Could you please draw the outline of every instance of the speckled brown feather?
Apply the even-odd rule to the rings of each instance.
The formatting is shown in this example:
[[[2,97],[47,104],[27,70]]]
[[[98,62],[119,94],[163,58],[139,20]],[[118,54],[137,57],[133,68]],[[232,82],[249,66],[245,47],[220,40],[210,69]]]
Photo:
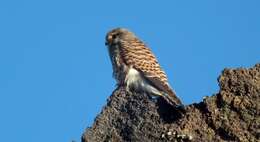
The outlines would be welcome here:
[[[137,38],[133,39],[135,40],[127,41],[121,41],[121,42],[120,48],[121,56],[126,65],[131,65],[136,69],[143,73],[145,78],[153,84],[160,90],[168,94],[172,102],[173,100],[175,104],[176,105],[180,105],[181,101],[176,97],[176,95],[168,83],[167,77],[165,73],[161,68],[156,58],[153,54],[151,50],[141,41]]]

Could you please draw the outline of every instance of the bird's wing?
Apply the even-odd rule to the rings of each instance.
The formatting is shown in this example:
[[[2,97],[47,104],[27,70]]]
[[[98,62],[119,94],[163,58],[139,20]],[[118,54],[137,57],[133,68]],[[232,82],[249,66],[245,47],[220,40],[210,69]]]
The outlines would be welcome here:
[[[179,100],[174,92],[168,83],[167,77],[165,73],[160,66],[156,58],[150,49],[146,47],[146,45],[140,41],[136,40],[138,41],[133,41],[128,43],[121,46],[122,48],[121,50],[122,54],[120,54],[124,57],[122,57],[126,64],[131,65],[136,69],[143,73],[144,77],[150,82],[158,89],[161,91],[165,92],[170,97],[173,102],[174,100],[175,105],[177,105],[181,104],[181,101]]]

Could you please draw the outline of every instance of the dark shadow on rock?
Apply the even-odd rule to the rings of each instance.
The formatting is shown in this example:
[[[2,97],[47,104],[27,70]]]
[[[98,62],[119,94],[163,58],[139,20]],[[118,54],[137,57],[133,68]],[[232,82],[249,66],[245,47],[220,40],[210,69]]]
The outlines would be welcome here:
[[[158,110],[158,113],[162,119],[165,123],[172,123],[178,120],[182,117],[185,112],[186,111],[182,108],[180,108],[173,106],[166,101],[166,100],[161,97],[160,96],[157,100],[156,104],[158,107],[157,112]]]

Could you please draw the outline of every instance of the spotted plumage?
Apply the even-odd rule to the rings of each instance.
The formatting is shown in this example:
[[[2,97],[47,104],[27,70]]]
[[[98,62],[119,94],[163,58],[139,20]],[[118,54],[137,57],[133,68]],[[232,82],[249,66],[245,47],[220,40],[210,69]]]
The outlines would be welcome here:
[[[126,86],[127,90],[131,90],[142,91],[150,95],[155,96],[161,96],[169,102],[174,105],[181,105],[181,101],[176,97],[176,95],[169,85],[166,74],[165,73],[160,66],[156,58],[150,49],[140,40],[131,32],[126,29],[120,28],[116,28],[109,32],[106,36],[106,44],[108,48],[109,53],[113,68],[113,76],[117,81],[118,85],[122,85]]]

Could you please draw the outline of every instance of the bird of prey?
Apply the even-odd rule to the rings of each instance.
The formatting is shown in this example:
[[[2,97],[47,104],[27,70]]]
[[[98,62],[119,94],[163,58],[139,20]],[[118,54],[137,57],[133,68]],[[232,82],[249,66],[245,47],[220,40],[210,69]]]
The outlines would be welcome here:
[[[146,93],[153,97],[156,96],[160,96],[167,100],[166,101],[172,105],[177,106],[182,105],[181,101],[177,97],[175,93],[170,86],[168,82],[167,77],[165,73],[160,66],[155,56],[152,52],[135,34],[124,28],[115,28],[107,33],[106,38],[106,43],[112,64],[113,70],[113,76],[116,80],[118,85],[126,86],[126,90],[130,90],[141,91]]]

